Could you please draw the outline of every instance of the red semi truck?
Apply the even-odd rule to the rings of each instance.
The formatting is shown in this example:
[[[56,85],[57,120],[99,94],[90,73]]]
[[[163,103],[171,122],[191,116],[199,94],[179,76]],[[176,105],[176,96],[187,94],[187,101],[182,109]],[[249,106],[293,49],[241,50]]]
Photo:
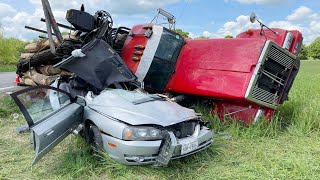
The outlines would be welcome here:
[[[218,114],[221,119],[228,117],[244,121],[247,125],[263,117],[270,119],[273,115],[274,110],[288,98],[288,94],[299,68],[299,60],[296,56],[299,54],[303,38],[301,33],[295,30],[291,31],[280,29],[273,29],[261,31],[260,29],[253,30],[249,30],[240,34],[235,38],[229,39],[193,39],[185,38],[176,33],[162,26],[154,24],[143,24],[134,26],[127,37],[121,51],[121,56],[128,67],[137,77],[139,82],[143,82],[145,89],[152,92],[181,94],[213,99],[212,112]],[[144,35],[149,33],[149,37]]]

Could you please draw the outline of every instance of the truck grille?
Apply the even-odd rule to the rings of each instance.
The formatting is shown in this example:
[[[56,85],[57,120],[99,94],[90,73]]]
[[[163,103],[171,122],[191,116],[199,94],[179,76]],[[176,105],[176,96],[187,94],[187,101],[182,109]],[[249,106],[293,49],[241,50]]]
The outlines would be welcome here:
[[[246,93],[246,99],[271,108],[276,108],[279,101],[279,99],[285,88],[286,82],[289,77],[295,61],[296,57],[273,42],[271,41],[267,41],[253,75]]]

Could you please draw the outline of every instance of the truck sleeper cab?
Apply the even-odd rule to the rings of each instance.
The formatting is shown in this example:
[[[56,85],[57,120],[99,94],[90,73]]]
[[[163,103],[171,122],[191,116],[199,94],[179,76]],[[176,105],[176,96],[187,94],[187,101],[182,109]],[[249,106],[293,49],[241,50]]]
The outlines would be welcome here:
[[[299,52],[302,41],[301,33],[297,31],[290,32],[285,30],[275,29],[279,32],[273,37],[268,32],[267,37],[272,40],[268,40],[263,36],[257,36],[258,30],[251,30],[251,34],[240,34],[237,38],[229,39],[198,39],[196,40],[185,38],[174,32],[161,26],[160,25],[137,25],[133,27],[123,46],[121,55],[128,67],[137,77],[140,82],[143,82],[145,89],[154,92],[170,92],[170,93],[191,95],[214,99],[212,110],[216,111],[222,120],[228,117],[239,119],[249,124],[263,116],[270,119],[275,109],[286,100],[293,81],[299,69],[299,61],[296,56]],[[152,30],[151,37],[142,36],[145,32]],[[286,34],[290,34],[290,38],[286,38]]]

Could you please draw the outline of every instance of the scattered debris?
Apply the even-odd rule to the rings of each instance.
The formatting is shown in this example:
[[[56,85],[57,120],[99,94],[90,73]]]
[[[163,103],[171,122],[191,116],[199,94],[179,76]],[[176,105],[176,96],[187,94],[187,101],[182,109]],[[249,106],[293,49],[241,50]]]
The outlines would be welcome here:
[[[232,135],[231,134],[223,133],[219,133],[218,136],[224,139],[229,140],[227,139],[232,139]]]
[[[18,119],[19,118],[19,114],[17,113],[16,113],[12,114],[12,115],[14,119]]]

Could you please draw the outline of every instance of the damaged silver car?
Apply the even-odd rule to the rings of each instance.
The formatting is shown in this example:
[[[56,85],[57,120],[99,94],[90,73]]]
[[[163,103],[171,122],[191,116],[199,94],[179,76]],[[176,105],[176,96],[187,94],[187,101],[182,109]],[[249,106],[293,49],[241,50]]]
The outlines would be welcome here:
[[[82,56],[71,56],[57,65],[74,73],[85,82],[86,86],[76,83],[76,78],[58,81],[52,86],[41,86],[31,87],[11,94],[24,116],[30,128],[32,140],[36,154],[33,164],[39,160],[77,128],[81,127],[84,137],[97,148],[106,152],[113,159],[120,163],[130,165],[152,164],[156,166],[166,166],[171,159],[184,157],[209,147],[213,142],[213,131],[205,126],[199,115],[192,109],[185,108],[161,95],[145,93],[142,89],[137,86],[136,78],[123,62],[117,53],[112,50],[106,42],[100,39],[96,39],[84,46],[81,50]]]

